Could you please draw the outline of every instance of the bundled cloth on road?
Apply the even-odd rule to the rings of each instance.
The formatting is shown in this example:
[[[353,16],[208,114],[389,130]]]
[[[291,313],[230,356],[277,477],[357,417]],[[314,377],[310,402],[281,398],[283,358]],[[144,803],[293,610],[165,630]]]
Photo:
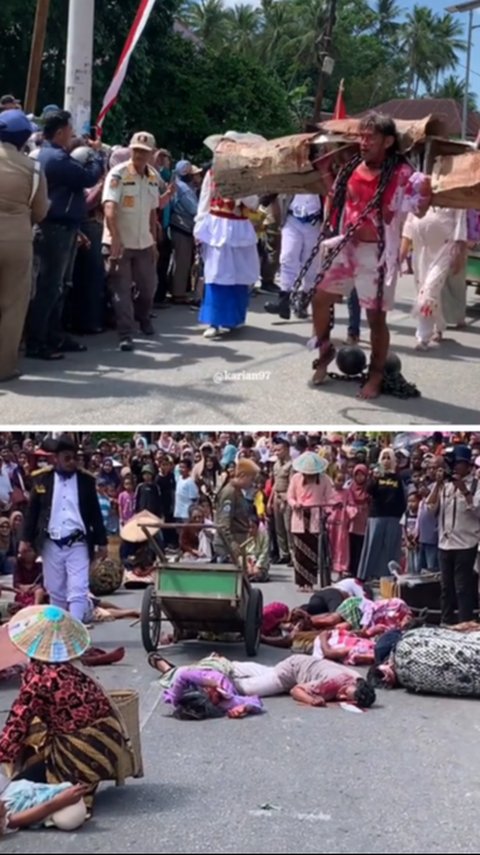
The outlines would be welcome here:
[[[407,632],[397,644],[394,655],[394,665],[399,684],[410,691],[415,692],[454,696],[480,697],[480,631],[463,634],[447,629],[426,627]]]

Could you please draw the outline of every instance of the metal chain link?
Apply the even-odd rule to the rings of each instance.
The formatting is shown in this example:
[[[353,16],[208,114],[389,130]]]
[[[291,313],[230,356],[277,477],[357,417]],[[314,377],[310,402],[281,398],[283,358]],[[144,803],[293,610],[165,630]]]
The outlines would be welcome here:
[[[414,383],[408,382],[400,372],[385,374],[382,382],[381,393],[390,395],[400,399],[408,399],[414,397],[421,397],[421,393]],[[336,372],[328,372],[328,377],[334,380],[339,380],[345,382],[357,382],[362,386],[368,381],[368,372],[353,376],[340,374]]]
[[[316,243],[294,282],[291,293],[291,304],[295,311],[307,307],[314,292],[335,259],[343,249],[357,230],[377,204],[377,200],[376,195],[367,205],[356,221],[356,222],[348,226],[341,240],[333,249],[329,251],[323,262],[320,270],[311,289],[307,292],[301,288],[304,277],[320,250],[322,242],[332,230],[329,219],[324,224]]]

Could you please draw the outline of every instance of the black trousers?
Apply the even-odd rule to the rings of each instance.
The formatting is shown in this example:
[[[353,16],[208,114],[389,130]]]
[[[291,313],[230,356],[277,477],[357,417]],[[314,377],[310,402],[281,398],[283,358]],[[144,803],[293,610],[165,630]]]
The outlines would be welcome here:
[[[477,555],[478,546],[466,549],[455,549],[449,550],[439,549],[439,567],[441,574],[441,596],[442,622],[450,625],[455,623],[455,610],[458,609],[458,622],[469,621],[473,619],[478,600],[477,583],[477,577],[474,571],[474,566]]]
[[[356,534],[350,533],[349,536],[350,560],[349,565],[349,575],[356,578],[362,552],[365,535]]]

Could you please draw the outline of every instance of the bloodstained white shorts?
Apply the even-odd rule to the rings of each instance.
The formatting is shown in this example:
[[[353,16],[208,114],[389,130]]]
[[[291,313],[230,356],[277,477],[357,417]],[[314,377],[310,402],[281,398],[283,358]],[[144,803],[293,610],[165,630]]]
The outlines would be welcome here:
[[[378,310],[377,289],[378,263],[378,245],[374,243],[359,243],[355,245],[350,242],[347,246],[343,248],[326,273],[317,289],[347,298],[354,288],[357,292],[360,304],[363,308]],[[386,275],[381,306],[381,311],[388,311],[393,308],[395,299],[395,282],[389,283]],[[333,249],[342,238],[340,236],[322,242],[322,261],[329,249]]]

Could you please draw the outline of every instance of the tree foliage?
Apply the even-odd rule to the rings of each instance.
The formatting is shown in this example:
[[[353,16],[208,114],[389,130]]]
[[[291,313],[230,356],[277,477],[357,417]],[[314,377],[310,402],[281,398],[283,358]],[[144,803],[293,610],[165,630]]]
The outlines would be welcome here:
[[[160,144],[172,148],[175,154],[193,155],[199,152],[205,135],[227,129],[258,131],[269,137],[298,130],[311,115],[318,82],[322,35],[326,23],[327,0],[262,0],[257,8],[242,0],[228,8],[222,0],[158,0],[144,33],[134,53],[120,97],[105,124],[105,138],[117,142],[138,128],[153,130]],[[337,64],[324,92],[323,110],[332,111],[340,79],[344,77],[347,108],[352,114],[393,97],[441,92],[443,75],[454,72],[458,53],[464,49],[461,25],[447,13],[438,15],[426,6],[417,5],[403,18],[395,0],[338,0],[337,17],[331,49]],[[36,0],[0,0],[0,30],[3,39],[0,54],[0,90],[22,96],[25,87]],[[96,0],[94,52],[93,113],[98,111],[140,0]],[[62,103],[68,7],[66,0],[51,0],[38,103]],[[187,26],[195,37],[194,41],[174,31],[175,19]],[[455,91],[446,79],[443,91]]]

